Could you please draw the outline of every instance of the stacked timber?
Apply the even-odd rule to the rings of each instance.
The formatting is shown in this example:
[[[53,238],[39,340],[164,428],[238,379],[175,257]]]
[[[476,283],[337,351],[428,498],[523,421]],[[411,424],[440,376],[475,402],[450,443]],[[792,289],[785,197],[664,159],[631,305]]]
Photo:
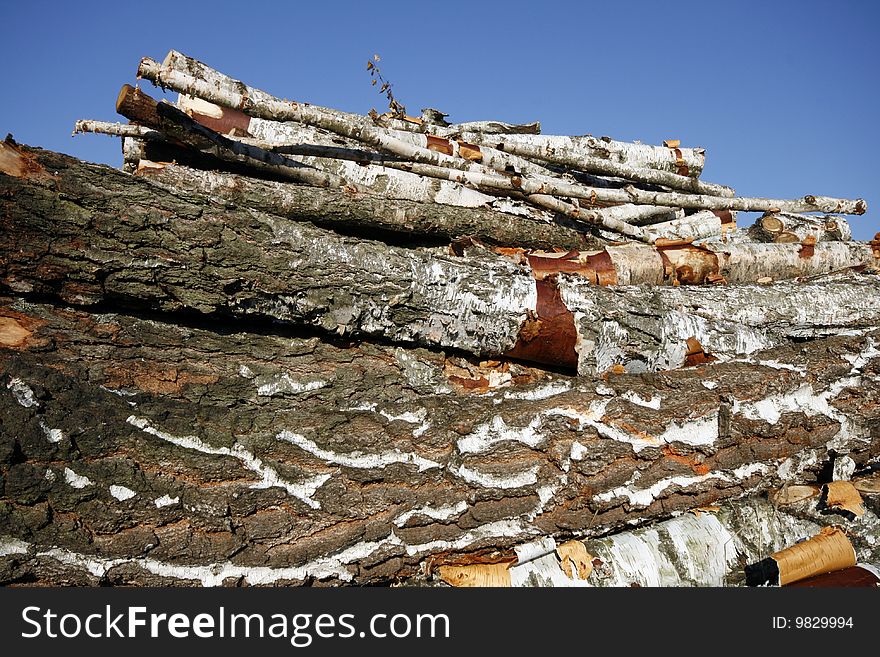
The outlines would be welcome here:
[[[700,180],[706,153],[673,140],[654,146],[583,136],[542,135],[539,125],[483,121],[449,124],[438,111],[360,115],[277,98],[172,50],[163,63],[142,59],[137,75],[181,94],[173,105],[126,84],[115,106],[129,124],[84,120],[75,129],[123,138],[123,171],[7,141],[0,144],[0,445],[0,581],[5,583],[230,585],[428,583],[463,585],[703,585],[804,582],[855,567],[858,582],[870,581],[880,557],[876,546],[880,354],[880,245],[854,240],[844,215],[865,213],[865,201],[811,195],[792,200],[740,197],[729,187]],[[737,228],[739,211],[764,213],[752,227]]]

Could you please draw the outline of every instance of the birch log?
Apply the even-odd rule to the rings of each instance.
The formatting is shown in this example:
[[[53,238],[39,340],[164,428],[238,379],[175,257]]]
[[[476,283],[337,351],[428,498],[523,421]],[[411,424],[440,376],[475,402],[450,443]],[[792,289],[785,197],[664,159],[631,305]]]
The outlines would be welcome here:
[[[504,367],[471,363],[422,350],[379,345],[336,343],[269,331],[243,333],[216,316],[200,326],[170,323],[168,315],[145,318],[84,312],[4,299],[0,304],[0,473],[2,477],[0,579],[3,583],[201,585],[333,583],[386,583],[420,577],[426,566],[479,558],[488,551],[511,552],[544,536],[560,544],[573,534],[585,539],[641,522],[796,481],[810,481],[833,452],[848,453],[858,468],[878,455],[878,357],[868,338],[849,336],[777,350],[763,356],[767,364],[731,363],[651,376],[619,375],[599,383],[524,369],[501,376]],[[486,387],[461,386],[462,364],[487,375]]]
[[[124,85],[117,98],[116,109],[123,116],[162,133],[201,152],[223,160],[246,166],[271,175],[298,182],[321,187],[345,187],[348,183],[343,178],[307,167],[292,159],[260,148],[229,139],[197,123],[183,112],[167,103],[158,103],[148,95],[129,85]]]
[[[3,145],[21,161],[22,176],[0,176],[0,282],[12,290],[54,295],[74,304],[119,303],[132,307],[273,319],[314,327],[329,333],[369,335],[398,342],[453,348],[479,355],[504,355],[589,372],[610,365],[665,368],[687,363],[692,336],[716,357],[725,358],[784,343],[793,337],[821,335],[870,326],[880,318],[879,283],[872,277],[767,286],[721,286],[708,295],[698,288],[595,287],[586,276],[535,277],[535,269],[490,253],[474,258],[458,258],[393,247],[383,243],[342,237],[329,231],[255,210],[171,194],[141,179],[48,152]],[[871,247],[858,243],[827,243],[835,248]],[[649,268],[638,257],[631,266]],[[791,245],[759,245],[779,249]]]
[[[621,587],[742,586],[744,581],[743,564],[757,561],[774,552],[815,534],[820,527],[813,522],[793,517],[779,510],[766,500],[754,497],[742,502],[729,502],[720,507],[702,510],[694,509],[670,520],[651,524],[643,528],[617,533],[607,537],[561,543],[546,537],[516,547],[517,561],[502,565],[501,585],[519,587],[576,587],[580,586]],[[580,546],[582,568],[572,568],[562,557],[570,545]],[[448,581],[454,585],[467,584],[471,573],[486,567],[478,562],[460,567],[458,581]],[[442,567],[437,574],[443,579]]]
[[[648,291],[640,287],[597,288],[579,278],[567,277],[559,284],[559,293],[565,306],[574,312],[577,336],[578,370],[582,375],[607,371],[618,366],[632,372],[664,370],[703,363],[712,360],[726,360],[773,347],[788,340],[811,339],[844,331],[868,330],[880,319],[880,295],[876,276],[830,278],[810,283],[780,282],[770,285],[747,285],[719,286],[708,294],[699,287],[657,287]]]
[[[205,126],[222,133],[237,129],[242,135],[252,135],[281,147],[303,143],[326,143],[335,138],[326,132],[310,126],[289,122],[268,121],[250,117],[236,110],[222,107],[181,94],[176,105]],[[548,176],[553,174],[547,169],[524,158],[531,152],[526,148],[521,148],[514,154],[486,146],[482,147],[461,140],[441,138],[435,135],[390,130],[389,135],[411,145],[480,163],[499,171]],[[620,177],[633,181],[690,191],[697,193],[730,197],[734,195],[733,189],[660,170],[638,168],[599,158],[579,159],[574,163],[563,157],[550,160],[554,164],[571,166],[584,171]],[[352,140],[344,139],[348,145],[354,147]]]
[[[749,236],[757,241],[786,243],[803,242],[808,239],[814,242],[829,241],[848,241],[853,237],[849,224],[845,218],[836,216],[812,217],[814,216],[778,212],[780,213],[767,213],[758,219],[749,230]]]
[[[697,245],[679,240],[655,246],[632,243],[605,246],[601,250],[563,253],[503,249],[499,251],[529,266],[537,278],[542,279],[559,274],[573,274],[595,285],[697,285],[709,283],[751,283],[819,276],[827,273],[852,269],[880,267],[880,254],[875,254],[876,244],[863,242],[827,243],[812,245],[741,242],[729,244],[711,243]]]
[[[406,234],[415,240],[440,239],[446,242],[464,237],[474,237],[489,243],[513,245],[533,244],[538,248],[560,247],[570,249],[583,248],[592,241],[586,234],[567,227],[493,210],[490,205],[469,208],[403,200],[389,188],[383,195],[350,193],[341,194],[337,191],[248,178],[227,173],[199,170],[181,166],[142,162],[138,175],[176,194],[222,200],[240,207],[252,208],[298,221],[307,221],[351,234],[365,234],[376,229]]]
[[[669,221],[652,224],[643,231],[647,241],[654,243],[658,240],[698,240],[720,236],[724,233],[736,230],[735,213],[731,212],[712,211],[706,210]]]
[[[355,123],[372,124],[376,122],[394,129],[410,132],[421,132],[428,131],[440,136],[453,135],[466,131],[472,131],[478,133],[497,133],[536,134],[540,132],[540,122],[525,124],[512,124],[496,121],[479,121],[447,126],[433,125],[417,119],[401,120],[389,115],[379,115],[375,119],[362,115],[316,106],[312,106],[325,113],[334,115],[343,120]],[[166,70],[175,70],[188,75],[209,80],[221,90],[235,93],[243,88],[242,83],[211,68],[204,64],[177,51],[171,50],[161,64]],[[256,92],[258,97],[262,95],[269,97],[265,93],[248,87],[247,89]],[[211,127],[219,132],[226,134],[226,130]]]
[[[554,144],[558,152],[567,146],[574,152],[591,153],[586,157],[613,158],[621,163],[625,162],[637,167],[654,168],[690,175],[698,176],[703,167],[704,149],[688,149],[648,146],[586,136],[572,138],[551,136],[550,140],[567,140],[566,145]],[[269,94],[248,86],[217,71],[201,62],[176,51],[170,51],[161,65],[162,78],[170,83],[172,72],[207,81],[223,95],[244,95],[260,104],[273,99]],[[487,132],[485,123],[481,125],[482,129],[469,132],[467,124],[444,127],[430,125],[417,128],[411,123],[397,121],[391,126],[410,132],[419,132],[423,128],[440,137],[454,137],[467,134],[465,141],[476,141]],[[366,117],[318,107],[318,111],[354,124],[367,124]],[[150,80],[150,74],[157,73],[160,65],[146,57],[139,68],[139,75]],[[209,101],[217,102],[202,94],[190,94]],[[528,142],[528,133],[524,141]],[[511,135],[511,139],[520,140]],[[502,129],[509,132],[502,124]]]
[[[469,164],[465,160],[402,142],[375,128],[349,123],[334,114],[324,113],[311,106],[281,100],[237,82],[225,86],[212,83],[212,77],[200,78],[162,66],[146,57],[139,66],[138,75],[160,85],[190,95],[195,95],[218,105],[238,109],[250,115],[277,121],[296,121],[324,128],[420,163],[450,169],[444,174],[449,179],[479,188],[488,188],[539,195],[557,195],[612,204],[624,203],[718,210],[813,212],[836,212],[846,214],[863,214],[867,204],[862,200],[835,199],[830,197],[808,196],[798,200],[761,199],[744,197],[728,198],[671,192],[650,192],[630,186],[621,190],[594,188],[541,177],[504,176],[485,167]]]
[[[702,181],[696,178],[659,168],[637,167],[610,159],[587,154],[583,152],[574,153],[570,143],[568,149],[560,145],[554,148],[548,145],[549,136],[540,136],[545,143],[541,146],[531,143],[514,141],[510,143],[488,136],[482,136],[476,140],[483,144],[485,153],[495,150],[525,158],[531,158],[588,172],[618,177],[647,184],[658,185],[699,194],[728,197],[734,196],[734,190],[726,186]],[[555,138],[572,141],[579,138]],[[591,136],[584,138],[596,142]],[[620,153],[627,152],[621,148]]]
[[[581,168],[578,162],[606,161],[611,165],[620,165],[643,169],[652,169],[697,178],[702,171],[705,159],[705,150],[701,148],[686,148],[648,145],[616,141],[606,137],[542,135],[486,135],[474,133],[463,133],[460,138],[525,157]]]

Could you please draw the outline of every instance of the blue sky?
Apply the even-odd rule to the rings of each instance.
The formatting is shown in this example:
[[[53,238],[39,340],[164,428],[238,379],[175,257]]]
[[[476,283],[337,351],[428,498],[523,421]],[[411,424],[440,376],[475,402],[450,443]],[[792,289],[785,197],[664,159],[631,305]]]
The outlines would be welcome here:
[[[121,84],[132,83],[140,56],[160,59],[173,47],[229,74],[283,97],[360,112],[385,109],[365,70],[368,57],[380,53],[382,74],[394,84],[395,96],[411,110],[431,105],[451,114],[451,120],[541,121],[545,133],[607,135],[617,139],[655,143],[671,138],[707,149],[706,180],[732,185],[741,196],[793,197],[816,194],[867,199],[868,214],[851,219],[856,238],[869,239],[880,230],[880,192],[878,182],[880,74],[880,2],[860,2],[546,2],[257,2],[170,3],[2,1],[0,129],[21,141],[119,167],[122,159],[115,139],[91,135],[69,137],[77,118],[115,120],[114,101]]]

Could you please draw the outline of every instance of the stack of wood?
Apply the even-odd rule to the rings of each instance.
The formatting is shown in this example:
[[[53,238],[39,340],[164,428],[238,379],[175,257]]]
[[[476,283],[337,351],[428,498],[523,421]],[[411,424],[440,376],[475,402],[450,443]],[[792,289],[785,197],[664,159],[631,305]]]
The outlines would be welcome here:
[[[601,138],[541,135],[538,126],[489,121],[449,124],[438,111],[359,115],[276,98],[172,50],[163,63],[142,59],[137,75],[181,94],[173,105],[126,84],[117,98],[117,111],[131,122],[78,121],[75,131],[112,134],[123,138],[123,172],[17,144],[9,138],[0,147],[0,380],[2,501],[0,505],[0,581],[54,584],[224,584],[444,582],[455,584],[736,584],[746,582],[745,564],[759,563],[824,526],[819,508],[783,509],[779,490],[870,479],[879,455],[880,243],[853,241],[845,215],[865,213],[865,201],[812,196],[792,200],[739,197],[729,187],[700,180],[706,153],[671,140],[656,147]],[[854,560],[878,564],[876,500],[863,485],[863,514],[833,515],[852,540]],[[737,228],[739,211],[764,213],[750,229]]]

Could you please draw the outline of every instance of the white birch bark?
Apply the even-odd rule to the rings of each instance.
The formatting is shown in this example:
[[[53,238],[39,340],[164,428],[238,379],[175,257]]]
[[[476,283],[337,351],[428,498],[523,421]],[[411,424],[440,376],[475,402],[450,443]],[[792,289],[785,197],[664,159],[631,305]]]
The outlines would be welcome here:
[[[424,126],[428,133],[448,138],[457,137],[465,133],[494,134],[540,134],[541,125],[538,121],[526,124],[514,124],[498,121],[489,120],[487,121],[475,121],[452,124],[448,126],[430,125]]]
[[[607,537],[582,540],[584,548],[591,559],[589,575],[581,579],[576,571],[564,572],[556,550],[556,540],[545,538],[533,545],[542,547],[536,556],[509,566],[509,586],[569,587],[573,586],[626,587],[637,585],[645,587],[718,586],[742,585],[744,581],[743,564],[756,562],[770,554],[815,534],[820,527],[813,522],[796,518],[778,510],[770,503],[757,496],[741,502],[732,502],[714,510],[687,512],[675,518],[634,530],[617,533]],[[516,548],[518,552],[529,554],[531,543]]]
[[[131,137],[141,139],[147,139],[164,140],[165,138],[162,133],[144,126],[94,120],[77,120],[72,134],[75,135],[82,133],[91,133],[122,137]]]
[[[857,267],[877,267],[878,259],[868,242],[828,242],[815,245],[807,257],[801,244],[771,244],[748,242],[728,244],[714,243],[696,245],[681,241],[677,243],[655,246],[631,242],[620,245],[609,245],[600,251],[585,251],[556,254],[527,252],[532,262],[532,267],[538,278],[556,273],[570,273],[591,281],[596,280],[595,257],[607,255],[608,271],[614,277],[605,285],[695,285],[726,282],[732,284],[766,282],[816,276]]]
[[[589,135],[581,136],[504,134],[503,140],[499,137],[474,133],[463,133],[463,139],[529,157],[536,156],[543,159],[558,158],[576,161],[588,161],[600,159],[632,167],[679,173],[686,165],[689,177],[699,177],[705,162],[705,150],[701,148],[677,148],[681,155],[680,159],[675,148],[616,141],[605,137],[599,138]],[[526,155],[527,151],[536,155]]]
[[[650,225],[643,229],[646,240],[653,243],[660,239],[675,240],[698,240],[722,235],[725,230],[731,231],[736,229],[735,218],[733,222],[722,223],[722,218],[711,211],[704,210],[682,218]]]
[[[771,285],[743,285],[717,286],[708,295],[704,288],[690,286],[645,288],[641,286],[597,287],[575,276],[562,277],[559,287],[565,305],[574,313],[578,336],[578,373],[592,376],[619,365],[629,372],[668,370],[685,366],[695,339],[704,354],[718,360],[728,360],[778,346],[792,339],[813,338],[867,329],[880,322],[880,295],[871,277],[834,277],[813,282],[782,281]]]
[[[146,157],[144,140],[139,138],[129,137],[122,137],[123,166],[123,170],[129,173],[133,173],[137,168],[140,161]]]
[[[763,242],[802,242],[809,238],[818,242],[825,241],[847,241],[851,239],[852,235],[851,229],[846,219],[836,216],[820,216],[816,217],[807,215],[780,212],[778,213],[769,213],[757,219],[748,232],[751,238]]]
[[[222,106],[238,109],[248,114],[272,120],[301,122],[321,127],[417,162],[455,170],[448,178],[471,186],[542,195],[551,194],[611,204],[630,203],[723,210],[766,211],[771,209],[798,212],[838,212],[846,214],[863,214],[866,208],[865,201],[812,196],[797,200],[785,200],[746,198],[727,198],[667,192],[649,192],[629,186],[621,190],[600,189],[549,179],[505,176],[484,167],[440,153],[407,144],[374,127],[351,124],[333,113],[323,113],[314,107],[278,99],[239,83],[240,87],[228,90],[211,82],[160,66],[157,62],[147,58],[142,61],[138,72],[140,76],[179,92],[197,96]]]

